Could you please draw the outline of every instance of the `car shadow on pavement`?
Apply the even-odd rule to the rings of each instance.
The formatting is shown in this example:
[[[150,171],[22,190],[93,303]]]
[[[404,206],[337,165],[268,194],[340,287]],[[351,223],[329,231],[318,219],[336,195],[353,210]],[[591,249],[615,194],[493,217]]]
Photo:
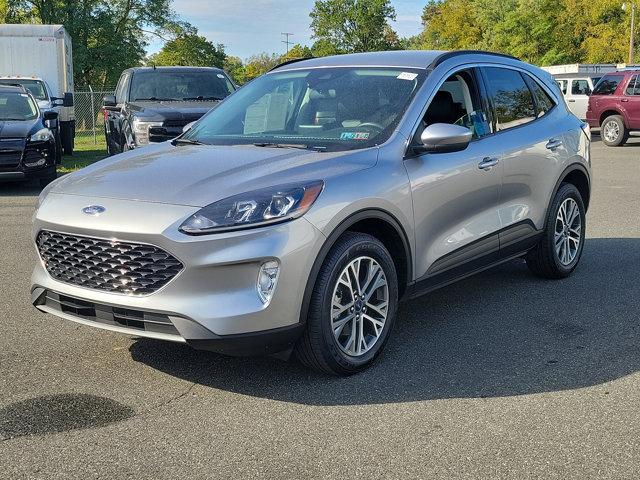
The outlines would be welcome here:
[[[22,182],[9,182],[0,184],[0,197],[27,197],[38,196],[43,189],[34,181],[24,181]]]
[[[514,261],[402,305],[393,334],[378,362],[367,371],[349,378],[335,378],[309,371],[294,361],[284,362],[271,358],[233,358],[193,350],[188,346],[143,339],[137,341],[129,348],[133,359],[166,373],[205,386],[252,396],[310,405],[342,405],[373,404],[454,398],[498,397],[556,391],[599,385],[636,372],[640,367],[640,286],[638,271],[640,264],[640,239],[631,238],[587,239],[581,264],[571,278],[557,281],[542,280],[531,275],[523,261]]]

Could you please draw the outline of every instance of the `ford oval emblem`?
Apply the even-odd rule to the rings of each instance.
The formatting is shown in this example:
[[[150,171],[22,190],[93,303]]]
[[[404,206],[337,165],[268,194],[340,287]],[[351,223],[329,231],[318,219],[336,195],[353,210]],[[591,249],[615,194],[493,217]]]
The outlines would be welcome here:
[[[105,207],[101,205],[89,205],[91,206],[84,207],[82,210],[83,213],[88,215],[97,216],[106,211]]]

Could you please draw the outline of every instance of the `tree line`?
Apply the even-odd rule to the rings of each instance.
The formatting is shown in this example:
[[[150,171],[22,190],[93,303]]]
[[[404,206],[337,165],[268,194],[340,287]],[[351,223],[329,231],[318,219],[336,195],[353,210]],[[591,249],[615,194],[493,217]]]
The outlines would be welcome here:
[[[63,24],[73,39],[75,82],[79,88],[90,85],[94,88],[113,87],[125,68],[142,65],[180,65],[213,66],[224,68],[240,85],[264,73],[277,64],[291,59],[357,52],[402,49],[482,49],[510,54],[532,63],[542,65],[565,63],[619,63],[625,60],[628,49],[630,10],[619,0],[428,0],[421,14],[423,31],[414,37],[400,38],[390,25],[397,15],[391,0],[316,0],[310,15],[310,27],[314,41],[311,46],[295,45],[284,55],[260,53],[245,60],[226,54],[223,44],[215,44],[199,34],[197,28],[182,20],[172,7],[171,0],[0,0],[0,23],[26,23]],[[158,53],[148,56],[145,51],[150,35],[164,39],[164,46]]]

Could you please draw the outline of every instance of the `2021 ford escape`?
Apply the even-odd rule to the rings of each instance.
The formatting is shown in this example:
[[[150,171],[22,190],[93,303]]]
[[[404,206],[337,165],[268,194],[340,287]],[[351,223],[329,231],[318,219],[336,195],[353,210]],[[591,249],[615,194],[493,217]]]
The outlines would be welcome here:
[[[348,55],[300,61],[282,65],[229,96],[179,138],[107,159],[52,183],[40,196],[32,233],[41,260],[32,276],[32,301],[37,308],[69,320],[134,335],[175,341],[228,354],[265,354],[292,350],[305,365],[334,374],[349,374],[363,369],[379,355],[392,330],[399,300],[423,293],[509,259],[524,257],[532,272],[547,278],[565,278],[577,267],[585,241],[585,213],[590,197],[589,127],[570,114],[550,74],[510,57],[482,52],[407,51]]]

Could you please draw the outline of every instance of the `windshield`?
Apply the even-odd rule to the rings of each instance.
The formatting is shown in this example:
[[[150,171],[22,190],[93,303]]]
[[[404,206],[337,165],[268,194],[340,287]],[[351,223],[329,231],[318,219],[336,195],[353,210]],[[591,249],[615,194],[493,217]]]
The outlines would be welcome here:
[[[133,75],[130,94],[131,101],[150,100],[177,100],[221,100],[234,91],[234,87],[230,80],[223,74],[215,71],[194,71],[174,72],[159,69],[137,72]]]
[[[0,85],[20,85],[27,89],[37,100],[48,100],[48,96],[43,81],[39,80],[15,79],[0,79]]]
[[[13,92],[4,92],[0,91],[0,121],[19,121],[32,120],[38,118],[38,109],[31,97],[27,93]]]
[[[251,144],[282,144],[322,150],[349,150],[380,144],[389,138],[426,75],[425,70],[400,68],[341,67],[313,69],[269,73],[251,82],[205,116],[183,138],[187,141],[218,145]]]

